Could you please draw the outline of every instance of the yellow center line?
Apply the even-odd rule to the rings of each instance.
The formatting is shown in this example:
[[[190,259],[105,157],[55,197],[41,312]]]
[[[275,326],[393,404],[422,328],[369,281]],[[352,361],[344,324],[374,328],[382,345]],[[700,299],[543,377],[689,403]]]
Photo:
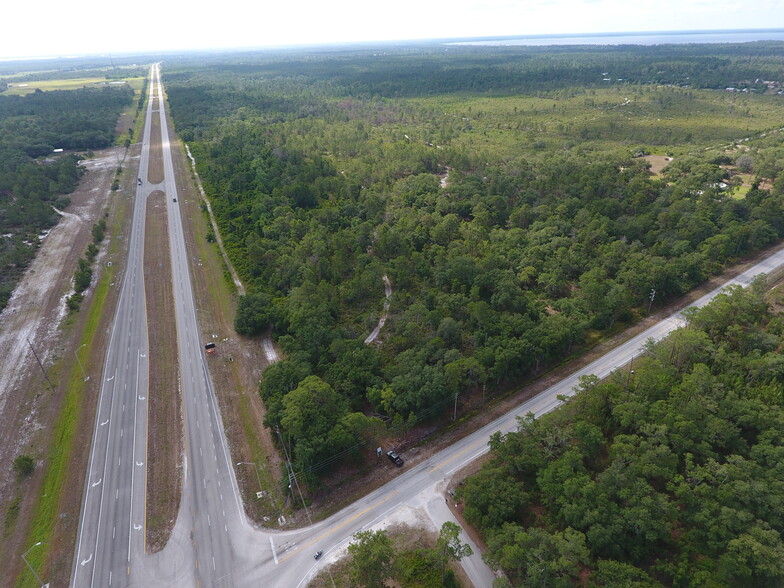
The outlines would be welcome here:
[[[456,459],[477,446],[483,443],[487,443],[487,439],[480,439],[480,440],[467,447],[443,462],[429,470],[429,474],[447,465]],[[511,421],[504,424],[499,430],[505,429],[511,422]]]
[[[339,530],[360,517],[392,498],[400,492],[396,490],[388,496],[382,499],[335,527],[318,536],[306,544],[295,550],[291,553],[279,559],[281,564],[302,550],[307,548],[313,545],[322,539]]]

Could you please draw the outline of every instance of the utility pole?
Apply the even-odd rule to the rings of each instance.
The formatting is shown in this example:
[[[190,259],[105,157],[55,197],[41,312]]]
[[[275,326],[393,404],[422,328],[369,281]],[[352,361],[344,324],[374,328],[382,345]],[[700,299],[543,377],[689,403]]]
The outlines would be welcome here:
[[[262,494],[264,491],[260,479],[259,468],[256,463],[257,462],[237,462],[236,464],[237,466],[242,465],[251,465],[253,466],[256,473],[260,491]]]
[[[37,361],[39,366],[42,370],[53,394],[55,394],[54,387],[43,365],[38,356],[29,339],[27,339],[28,344],[30,347]]]
[[[26,555],[34,548],[45,542],[39,541],[32,546],[24,553],[21,556],[23,560],[27,565],[31,571],[34,575],[39,585],[43,588],[49,587],[49,584],[44,584],[39,575],[31,565],[26,558]]]
[[[292,495],[294,491],[292,487],[292,480],[298,492],[310,525],[312,526],[312,519],[300,488],[297,477],[293,469],[286,445],[283,443],[283,439],[279,427],[276,426],[276,431],[278,434],[280,442],[283,447],[289,474],[289,487],[292,491]]]
[[[456,391],[455,396],[455,400],[453,418],[453,422],[457,421],[456,420],[457,402],[458,398],[458,394]]]
[[[78,356],[78,352],[82,347],[86,345],[86,344],[87,343],[83,344],[76,350],[74,352],[75,357],[83,375],[83,381],[86,382],[89,380],[89,376],[86,375],[85,371],[81,362]]]
[[[652,288],[649,298],[650,299],[648,311],[648,314],[650,314],[650,310],[653,302],[655,298],[656,291],[655,288]]]

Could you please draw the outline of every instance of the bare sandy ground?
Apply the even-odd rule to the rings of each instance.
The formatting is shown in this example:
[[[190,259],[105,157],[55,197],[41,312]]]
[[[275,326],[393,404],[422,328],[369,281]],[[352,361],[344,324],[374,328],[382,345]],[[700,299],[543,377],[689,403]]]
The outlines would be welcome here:
[[[109,189],[117,161],[117,152],[112,148],[96,153],[95,158],[82,162],[87,171],[75,192],[69,195],[72,203],[66,211],[59,211],[62,219],[44,238],[35,258],[14,291],[8,304],[0,316],[0,348],[4,352],[0,372],[0,437],[0,514],[5,513],[9,499],[19,491],[11,465],[17,454],[28,453],[37,459],[43,454],[36,432],[46,432],[60,397],[52,395],[45,381],[28,342],[32,343],[39,358],[49,372],[57,391],[56,363],[61,359],[69,366],[73,363],[73,353],[60,328],[66,315],[65,298],[72,292],[73,277],[77,263],[92,238],[91,229],[102,213],[111,194]],[[20,539],[15,529],[6,529],[6,534],[0,538],[0,553],[13,553],[16,548],[14,542]],[[99,274],[100,257],[94,273],[94,281]],[[26,506],[22,503],[20,518],[25,516]],[[25,496],[34,494],[33,488],[28,486]]]

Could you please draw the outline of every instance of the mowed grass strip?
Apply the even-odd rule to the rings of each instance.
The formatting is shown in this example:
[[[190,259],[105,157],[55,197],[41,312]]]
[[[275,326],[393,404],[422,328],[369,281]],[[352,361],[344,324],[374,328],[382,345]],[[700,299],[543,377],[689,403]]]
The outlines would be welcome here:
[[[147,198],[144,268],[149,342],[149,366],[147,470],[146,540],[148,553],[160,551],[169,539],[180,506],[182,477],[182,448],[181,399],[179,381],[177,332],[175,323],[173,289],[166,207],[166,194],[157,190]]]

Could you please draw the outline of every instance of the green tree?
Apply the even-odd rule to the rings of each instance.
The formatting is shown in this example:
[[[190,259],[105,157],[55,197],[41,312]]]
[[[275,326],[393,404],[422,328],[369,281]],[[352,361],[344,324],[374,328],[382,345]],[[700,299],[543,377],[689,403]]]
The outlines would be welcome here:
[[[385,529],[377,531],[361,531],[354,534],[352,543],[348,545],[348,551],[351,556],[350,569],[350,577],[354,584],[371,588],[384,586],[387,579],[393,575],[394,569],[395,550]]]
[[[294,443],[293,452],[296,460],[301,467],[311,467],[315,460],[327,456],[344,448],[345,435],[330,434],[335,426],[348,411],[347,401],[334,391],[332,387],[317,376],[308,376],[295,389],[284,396],[280,423],[289,439]]]
[[[32,457],[28,455],[20,455],[13,461],[13,468],[19,477],[26,477],[33,473],[35,467],[35,463]]]
[[[643,570],[628,564],[623,563],[612,560],[600,560],[597,564],[597,570],[590,576],[591,585],[600,588],[608,587],[629,588],[659,588],[663,586],[654,580]]]
[[[508,468],[493,468],[495,469],[484,468],[478,473],[468,478],[464,486],[460,487],[458,491],[458,498],[466,501],[465,512],[466,519],[469,523],[488,530],[502,526],[504,522],[518,519],[528,502],[528,497],[521,484],[512,477]]]
[[[276,314],[272,299],[269,295],[261,292],[251,292],[239,298],[234,324],[237,333],[250,336],[257,335],[266,330],[275,319]]]
[[[473,555],[473,551],[469,545],[462,542],[459,537],[461,530],[460,526],[448,520],[442,525],[434,552],[435,557],[440,566],[441,572],[441,582],[444,583],[446,566],[451,561],[459,561],[466,557]]]
[[[589,561],[589,553],[585,543],[585,535],[569,527],[562,532],[551,532],[535,527],[526,531],[518,525],[508,523],[490,538],[485,558],[491,566],[503,568],[508,573],[513,584],[526,586],[571,587],[579,575],[580,565]]]

